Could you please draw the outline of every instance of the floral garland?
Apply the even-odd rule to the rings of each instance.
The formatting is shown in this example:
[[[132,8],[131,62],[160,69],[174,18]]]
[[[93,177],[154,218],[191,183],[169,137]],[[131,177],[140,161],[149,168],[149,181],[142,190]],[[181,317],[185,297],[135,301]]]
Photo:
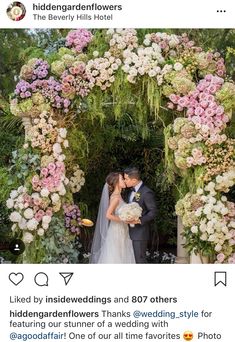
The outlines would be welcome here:
[[[218,52],[205,52],[184,34],[178,35],[163,33],[152,33],[145,36],[142,44],[138,42],[137,31],[133,29],[111,29],[106,31],[106,38],[109,48],[101,56],[99,50],[91,51],[93,58],[89,59],[85,53],[94,37],[88,30],[80,29],[69,32],[66,38],[65,46],[58,50],[58,59],[52,62],[51,66],[43,59],[32,59],[21,69],[20,78],[15,90],[15,97],[11,104],[12,114],[31,117],[33,125],[29,130],[25,149],[29,145],[41,154],[40,171],[33,175],[24,186],[12,192],[7,204],[14,211],[9,218],[14,222],[13,231],[23,231],[23,239],[27,244],[35,238],[32,231],[41,237],[48,228],[53,214],[61,210],[64,197],[71,193],[77,192],[84,183],[84,176],[78,168],[70,180],[65,177],[66,159],[63,150],[68,147],[66,127],[59,127],[53,117],[53,113],[67,114],[74,105],[74,100],[85,98],[89,95],[93,88],[98,87],[103,91],[112,87],[118,73],[122,72],[130,84],[137,83],[140,78],[149,77],[160,90],[169,110],[175,111],[180,118],[176,118],[173,124],[169,126],[166,142],[178,174],[193,174],[197,190],[195,194],[191,193],[177,203],[177,213],[182,216],[185,228],[186,246],[197,247],[200,254],[200,240],[207,243],[215,253],[217,262],[230,262],[235,259],[233,205],[226,200],[222,192],[235,184],[234,176],[234,141],[226,135],[226,129],[235,107],[235,84],[225,79],[226,71],[223,59]],[[217,221],[219,227],[212,227],[220,236],[212,239],[211,219],[204,211],[210,202],[210,213],[213,217],[213,226]],[[209,229],[204,232],[200,228],[202,223]],[[213,191],[210,190],[211,184],[215,184]],[[198,203],[195,207],[194,199]]]

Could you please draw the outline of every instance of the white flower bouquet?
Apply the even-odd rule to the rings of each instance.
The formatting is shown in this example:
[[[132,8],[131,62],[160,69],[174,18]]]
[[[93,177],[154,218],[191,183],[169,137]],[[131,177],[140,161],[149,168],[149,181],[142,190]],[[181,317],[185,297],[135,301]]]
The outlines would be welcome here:
[[[119,218],[123,221],[132,221],[137,220],[141,217],[142,213],[142,209],[139,205],[138,203],[134,202],[133,203],[125,204],[119,209],[119,214],[118,212]]]

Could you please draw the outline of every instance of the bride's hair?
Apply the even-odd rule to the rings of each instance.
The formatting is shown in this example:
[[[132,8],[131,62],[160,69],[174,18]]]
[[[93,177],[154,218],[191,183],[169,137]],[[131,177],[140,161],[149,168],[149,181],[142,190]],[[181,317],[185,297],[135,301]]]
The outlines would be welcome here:
[[[115,188],[115,187],[119,181],[119,175],[123,173],[120,172],[111,172],[111,174],[110,172],[106,178],[106,183],[108,184],[109,194],[111,195],[113,192]]]

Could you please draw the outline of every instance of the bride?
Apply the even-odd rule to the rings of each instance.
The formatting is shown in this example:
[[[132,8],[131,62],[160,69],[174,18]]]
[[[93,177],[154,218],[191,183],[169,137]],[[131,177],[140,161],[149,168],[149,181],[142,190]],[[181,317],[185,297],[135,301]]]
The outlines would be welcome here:
[[[112,172],[107,176],[105,185],[104,186],[101,198],[92,246],[91,251],[90,263],[99,263],[108,264],[121,263],[119,264],[128,263],[135,263],[134,252],[131,239],[130,240],[128,225],[119,218],[118,213],[124,202],[121,196],[122,189],[126,187],[122,174],[118,172]]]

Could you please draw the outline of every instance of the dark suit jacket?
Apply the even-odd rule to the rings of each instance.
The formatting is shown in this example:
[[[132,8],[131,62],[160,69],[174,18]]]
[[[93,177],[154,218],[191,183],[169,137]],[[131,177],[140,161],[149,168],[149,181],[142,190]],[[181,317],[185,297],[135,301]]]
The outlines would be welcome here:
[[[153,191],[143,184],[142,184],[140,188],[136,194],[140,194],[134,198],[132,202],[137,202],[142,208],[143,209],[141,219],[140,217],[141,223],[142,224],[138,224],[133,227],[129,227],[129,231],[130,237],[133,240],[143,240],[147,241],[149,239],[150,231],[150,227],[156,216],[157,210],[155,198],[155,195]]]

